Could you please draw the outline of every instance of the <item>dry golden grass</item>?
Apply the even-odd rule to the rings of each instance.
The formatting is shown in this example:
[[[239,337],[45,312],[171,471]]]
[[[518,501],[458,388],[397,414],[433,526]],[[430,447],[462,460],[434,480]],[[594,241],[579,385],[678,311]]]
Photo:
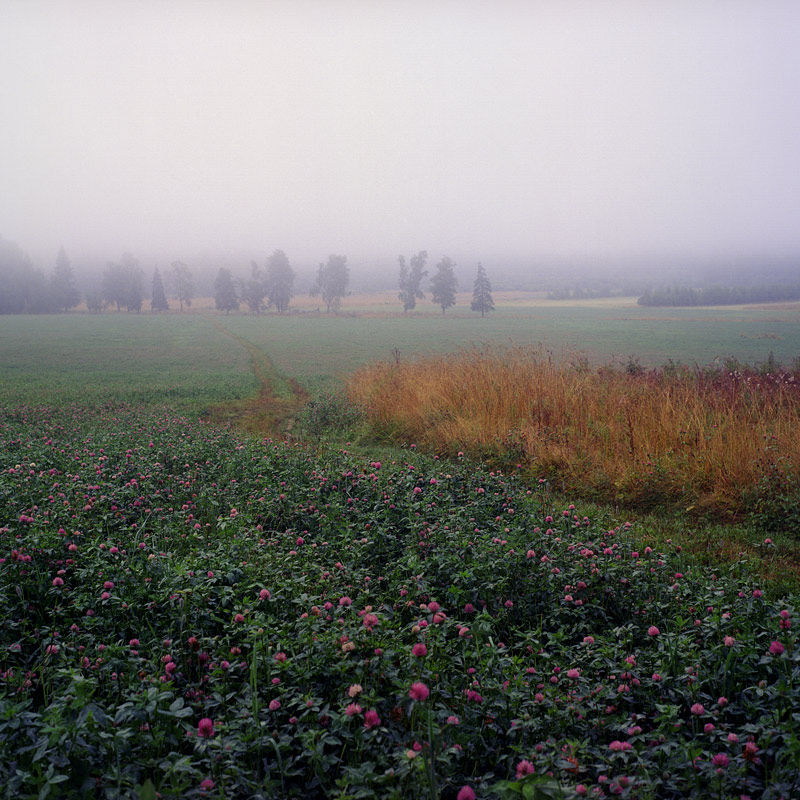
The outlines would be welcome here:
[[[555,364],[538,352],[475,350],[444,358],[430,358],[411,363],[373,365],[357,371],[348,385],[351,398],[363,406],[376,431],[449,453],[460,451],[476,453],[500,463],[521,464],[535,474],[556,476],[565,488],[616,501],[650,504],[677,502],[734,514],[743,507],[745,495],[773,470],[796,477],[796,465],[800,464],[800,381],[794,375],[710,374],[695,370],[645,372],[638,374],[606,368],[595,370]]]

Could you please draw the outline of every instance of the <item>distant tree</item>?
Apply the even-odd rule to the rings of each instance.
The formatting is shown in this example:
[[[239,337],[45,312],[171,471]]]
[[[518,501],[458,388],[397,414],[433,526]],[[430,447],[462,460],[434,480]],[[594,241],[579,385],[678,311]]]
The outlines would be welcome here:
[[[293,285],[295,274],[284,251],[277,248],[266,261],[266,277],[265,281],[266,295],[270,305],[274,305],[280,314],[286,311],[293,294]]]
[[[399,289],[398,298],[403,302],[404,314],[416,307],[416,300],[424,298],[424,294],[421,289],[421,283],[427,272],[425,266],[427,259],[427,251],[423,250],[416,255],[411,257],[409,266],[406,265],[404,256],[400,255],[398,261],[400,265],[399,280]]]
[[[101,291],[97,289],[94,289],[87,291],[85,297],[87,308],[91,313],[101,313],[103,306],[103,295]]]
[[[474,285],[473,298],[471,304],[471,309],[477,312],[479,310],[483,318],[486,312],[494,310],[494,305],[491,293],[491,285],[486,275],[485,269],[479,261],[477,275]]]
[[[180,261],[175,261],[171,263],[169,277],[169,281],[173,293],[180,304],[180,310],[182,313],[184,304],[191,308],[191,302],[194,297],[195,291],[193,276],[187,265]]]
[[[347,293],[347,287],[349,280],[349,269],[346,256],[330,254],[326,264],[319,265],[315,283],[311,290],[311,296],[321,295],[326,305],[327,314],[333,307],[334,312],[338,312],[342,299]]]
[[[58,252],[54,269],[51,279],[51,288],[54,305],[66,312],[80,303],[80,294],[77,289],[71,264],[62,245]]]
[[[31,302],[36,293],[35,288],[36,279],[34,269],[29,258],[16,243],[0,238],[0,313],[20,313],[31,311]]]
[[[104,299],[116,305],[118,312],[123,305],[130,311],[140,312],[143,299],[143,273],[138,261],[131,253],[124,253],[120,262],[109,262],[103,275],[102,286],[102,294]]]
[[[169,309],[162,278],[159,270],[157,266],[154,271],[152,282],[151,310],[158,311],[165,311]]]
[[[256,261],[251,261],[251,276],[246,280],[240,280],[241,290],[241,296],[252,312],[260,313],[264,306],[264,299],[266,292],[264,276]]]
[[[446,309],[455,305],[456,301],[457,280],[454,273],[455,262],[446,256],[436,265],[437,270],[432,279],[431,283],[432,301],[441,307],[444,316]]]
[[[237,297],[234,281],[230,270],[221,267],[214,284],[215,294],[215,305],[218,310],[225,310],[227,315],[232,310],[237,310],[239,307],[239,301]]]

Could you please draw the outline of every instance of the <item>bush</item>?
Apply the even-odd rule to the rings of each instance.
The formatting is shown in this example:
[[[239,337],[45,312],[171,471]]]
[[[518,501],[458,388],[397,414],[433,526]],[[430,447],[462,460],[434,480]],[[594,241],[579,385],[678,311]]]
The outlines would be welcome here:
[[[352,430],[361,423],[363,416],[360,407],[352,402],[340,391],[322,393],[308,403],[303,410],[300,421],[305,434],[315,438],[322,438],[329,434],[340,435]]]

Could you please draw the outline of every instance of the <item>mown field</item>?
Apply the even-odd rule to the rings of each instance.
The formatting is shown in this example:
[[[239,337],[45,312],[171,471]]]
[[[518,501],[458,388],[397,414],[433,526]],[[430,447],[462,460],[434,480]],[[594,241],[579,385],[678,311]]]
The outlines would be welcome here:
[[[368,360],[391,362],[446,347],[437,330],[495,332],[459,342],[504,341],[527,319],[532,344],[541,311],[534,307],[479,318],[267,317],[204,315],[0,318],[0,786],[6,797],[341,797],[441,798],[586,797],[680,798],[689,796],[791,798],[800,793],[800,651],[796,639],[798,594],[762,577],[762,568],[794,533],[761,535],[759,555],[697,556],[677,533],[690,522],[648,517],[554,492],[557,481],[521,479],[458,456],[446,459],[417,452],[421,448],[334,444],[326,437],[312,446],[242,433],[197,419],[248,401],[272,379],[297,378],[309,388],[328,387]],[[765,360],[764,341],[780,360],[794,356],[786,328],[769,317],[743,321],[725,309],[726,354],[748,361]],[[575,340],[602,340],[600,316],[610,310],[561,308],[560,336],[571,313]],[[657,352],[686,363],[695,357],[654,334]],[[624,337],[623,355],[646,355]]]

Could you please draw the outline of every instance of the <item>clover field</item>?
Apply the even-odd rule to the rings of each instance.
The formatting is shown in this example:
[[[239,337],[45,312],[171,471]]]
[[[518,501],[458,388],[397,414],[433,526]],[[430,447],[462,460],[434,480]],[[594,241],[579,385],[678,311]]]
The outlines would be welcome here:
[[[677,546],[660,553],[637,544],[637,528],[610,517],[587,518],[581,508],[555,502],[545,482],[531,486],[463,460],[444,462],[407,450],[394,461],[381,463],[331,447],[313,450],[279,441],[247,439],[156,406],[36,406],[16,401],[0,407],[0,784],[6,797],[439,798],[499,797],[788,798],[800,795],[800,649],[796,643],[797,597],[777,597],[738,562],[715,570],[700,566]]]

